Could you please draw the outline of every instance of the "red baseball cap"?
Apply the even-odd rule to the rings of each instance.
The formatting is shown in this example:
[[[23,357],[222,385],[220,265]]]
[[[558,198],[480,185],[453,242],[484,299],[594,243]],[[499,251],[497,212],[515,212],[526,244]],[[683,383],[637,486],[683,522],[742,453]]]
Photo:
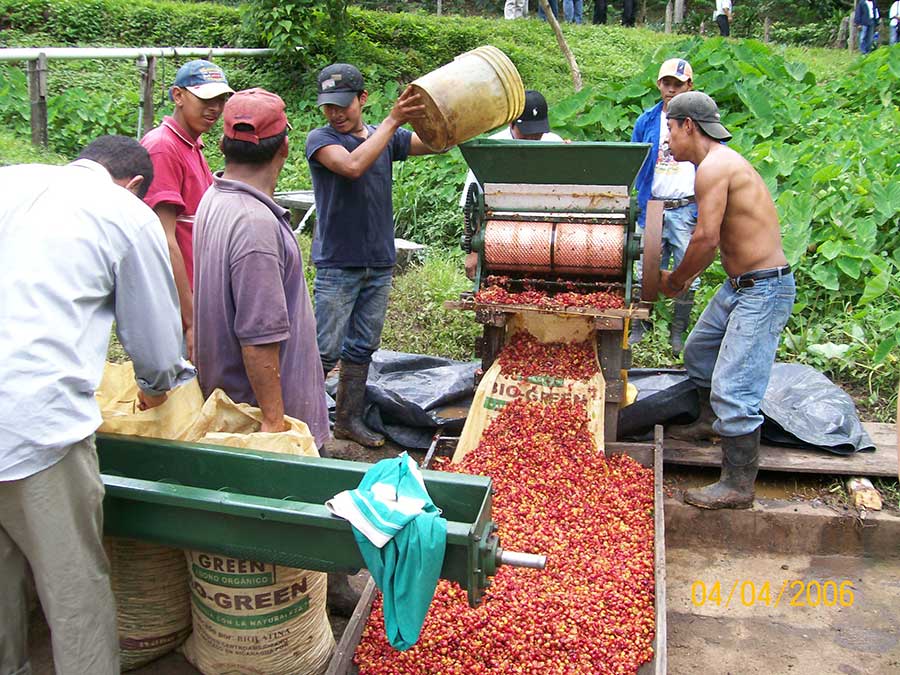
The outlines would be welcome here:
[[[229,138],[257,144],[263,139],[275,136],[290,128],[285,112],[285,105],[280,96],[260,88],[253,88],[235,93],[225,104],[223,115],[224,127],[224,135]],[[235,125],[249,125],[249,129],[235,129]]]

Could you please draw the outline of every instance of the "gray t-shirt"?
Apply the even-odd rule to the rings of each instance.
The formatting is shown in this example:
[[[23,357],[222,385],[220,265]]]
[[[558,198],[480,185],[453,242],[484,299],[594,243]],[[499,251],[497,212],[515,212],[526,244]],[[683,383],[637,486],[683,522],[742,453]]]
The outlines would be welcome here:
[[[241,346],[281,343],[280,364],[283,400],[286,414],[307,423],[319,447],[328,439],[329,431],[323,374],[316,341],[316,324],[303,272],[303,264],[289,221],[288,212],[263,193],[242,182],[226,180],[217,175],[199,204],[194,227],[194,312],[195,358],[204,395],[208,397],[214,389],[221,388],[235,401],[258,405],[244,367]]]

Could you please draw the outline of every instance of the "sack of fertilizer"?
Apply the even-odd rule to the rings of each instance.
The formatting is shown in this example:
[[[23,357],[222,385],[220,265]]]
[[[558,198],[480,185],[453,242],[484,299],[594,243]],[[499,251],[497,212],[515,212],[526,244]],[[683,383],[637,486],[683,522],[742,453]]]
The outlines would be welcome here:
[[[590,318],[547,315],[517,314],[508,322],[506,341],[496,360],[484,375],[477,390],[452,460],[455,464],[479,444],[483,431],[509,402],[522,398],[529,401],[546,402],[566,400],[584,405],[587,411],[590,431],[597,451],[603,453],[605,381],[598,362],[595,333]]]

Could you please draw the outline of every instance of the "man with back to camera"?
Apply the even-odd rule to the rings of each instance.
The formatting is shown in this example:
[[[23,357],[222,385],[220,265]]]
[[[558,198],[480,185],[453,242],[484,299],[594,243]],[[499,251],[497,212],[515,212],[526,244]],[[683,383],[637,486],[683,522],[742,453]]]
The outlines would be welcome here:
[[[533,90],[525,90],[525,104],[522,114],[503,129],[488,138],[498,140],[521,140],[551,142],[564,142],[560,136],[550,131],[548,116],[548,105],[545,98],[540,92]],[[469,169],[462,191],[459,203],[461,209],[465,207],[470,186],[477,181],[473,172]],[[477,253],[473,252],[466,255],[465,269],[467,277],[473,280],[477,264]]]
[[[685,502],[704,508],[749,508],[753,504],[762,418],[759,407],[766,390],[781,333],[791,315],[795,294],[794,278],[783,251],[776,208],[764,181],[746,159],[720,142],[731,138],[712,99],[702,92],[686,92],[675,97],[669,104],[668,118],[670,150],[678,161],[690,161],[697,168],[695,185],[698,213],[696,228],[681,264],[672,272],[661,271],[660,289],[670,298],[678,295],[721,253],[722,266],[729,277],[708,304],[686,342],[685,366],[699,393],[701,416],[693,424],[666,429],[670,436],[687,440],[707,438],[714,433],[721,437],[723,456],[720,481],[710,486],[685,491]]]
[[[284,414],[306,422],[320,449],[329,437],[324,381],[317,347],[315,320],[303,272],[303,264],[287,211],[272,200],[276,184],[289,153],[288,124],[283,100],[277,95],[260,88],[237,92],[225,103],[222,147],[226,167],[200,201],[194,231],[195,271],[194,319],[197,363],[202,391],[207,398],[215,388],[222,388],[233,400],[260,407],[263,414],[262,432],[285,431]]]
[[[192,60],[179,67],[169,95],[175,106],[172,116],[166,116],[160,125],[146,134],[140,142],[149,151],[157,177],[144,200],[157,213],[166,235],[180,304],[188,357],[193,359],[193,251],[192,234],[194,218],[201,198],[214,180],[203,153],[202,134],[210,130],[220,117],[226,100],[233,93],[221,68],[206,60]]]
[[[672,57],[661,64],[656,83],[661,95],[661,101],[643,113],[636,122],[630,142],[651,143],[649,158],[642,167],[636,179],[640,212],[637,225],[641,228],[645,226],[647,202],[651,199],[662,201],[664,205],[661,266],[666,270],[671,259],[673,268],[679,266],[697,221],[697,208],[694,202],[694,166],[689,162],[677,162],[669,150],[667,118],[668,105],[674,96],[693,89],[692,68],[686,60]],[[689,324],[695,293],[699,285],[698,277],[683,295],[675,298],[673,320],[670,326],[669,343],[676,357],[684,348],[684,336]],[[633,325],[628,342],[633,345],[641,340],[651,324],[646,320],[638,320]],[[641,275],[642,261],[638,261],[638,279]]]
[[[372,355],[380,343],[396,259],[392,202],[392,162],[405,160],[409,155],[432,154],[416,134],[400,127],[405,123],[424,116],[425,107],[420,96],[409,86],[399,97],[388,116],[377,127],[365,124],[362,111],[368,97],[361,72],[350,64],[332,64],[319,73],[317,102],[329,124],[311,131],[305,142],[317,209],[317,221],[312,247],[312,259],[317,269],[314,288],[318,343],[323,371],[327,374],[341,360],[333,436],[373,448],[382,445],[385,438],[366,427],[363,418],[367,375]]]
[[[55,672],[61,675],[119,675],[119,651],[115,603],[109,580],[109,564],[102,545],[104,492],[93,435],[102,422],[94,391],[101,381],[113,319],[120,342],[133,361],[142,410],[164,403],[167,391],[194,376],[194,370],[181,357],[182,330],[166,240],[153,211],[140,201],[154,177],[148,152],[135,140],[121,136],[102,136],[87,146],[76,161],[64,166],[26,165],[0,168],[0,424],[0,640],[0,673],[30,673],[27,652],[28,604],[26,594],[27,567],[31,568],[51,637]]]

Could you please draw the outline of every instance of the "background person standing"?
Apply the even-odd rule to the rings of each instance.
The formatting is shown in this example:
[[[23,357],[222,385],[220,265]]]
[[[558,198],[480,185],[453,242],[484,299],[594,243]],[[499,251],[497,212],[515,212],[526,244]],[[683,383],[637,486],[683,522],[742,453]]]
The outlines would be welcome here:
[[[720,36],[726,37],[730,37],[730,24],[732,20],[732,0],[716,0],[716,7],[714,13],[714,18],[720,30]]]
[[[900,0],[895,0],[889,10],[889,41],[890,45],[897,44],[900,40]]]
[[[855,11],[854,22],[859,28],[858,43],[859,49],[862,54],[868,54],[873,48],[874,35],[880,15],[876,0],[858,0]]]
[[[657,85],[661,96],[660,102],[643,113],[636,122],[630,142],[651,143],[650,153],[636,180],[640,213],[637,224],[642,229],[645,225],[647,202],[651,199],[664,201],[663,220],[661,268],[668,269],[670,261],[674,269],[683,259],[697,222],[697,206],[694,199],[695,168],[690,162],[677,162],[670,151],[667,112],[669,103],[676,95],[693,89],[692,68],[685,59],[674,58],[663,62],[658,73]],[[689,324],[695,292],[699,286],[699,278],[695,278],[684,293],[675,298],[669,341],[675,355],[679,355],[684,347],[684,334]],[[629,339],[630,345],[639,342],[650,325],[649,321],[642,320],[634,322]],[[641,278],[643,262],[639,260],[637,278]]]
[[[167,239],[180,306],[188,357],[193,359],[193,221],[201,198],[213,181],[212,174],[204,156],[201,135],[209,130],[220,117],[226,100],[233,91],[229,86],[222,69],[209,61],[192,60],[179,67],[169,95],[175,106],[173,115],[164,117],[162,123],[143,137],[141,144],[149,151],[155,172],[155,181],[143,200],[155,211],[161,222]]]

